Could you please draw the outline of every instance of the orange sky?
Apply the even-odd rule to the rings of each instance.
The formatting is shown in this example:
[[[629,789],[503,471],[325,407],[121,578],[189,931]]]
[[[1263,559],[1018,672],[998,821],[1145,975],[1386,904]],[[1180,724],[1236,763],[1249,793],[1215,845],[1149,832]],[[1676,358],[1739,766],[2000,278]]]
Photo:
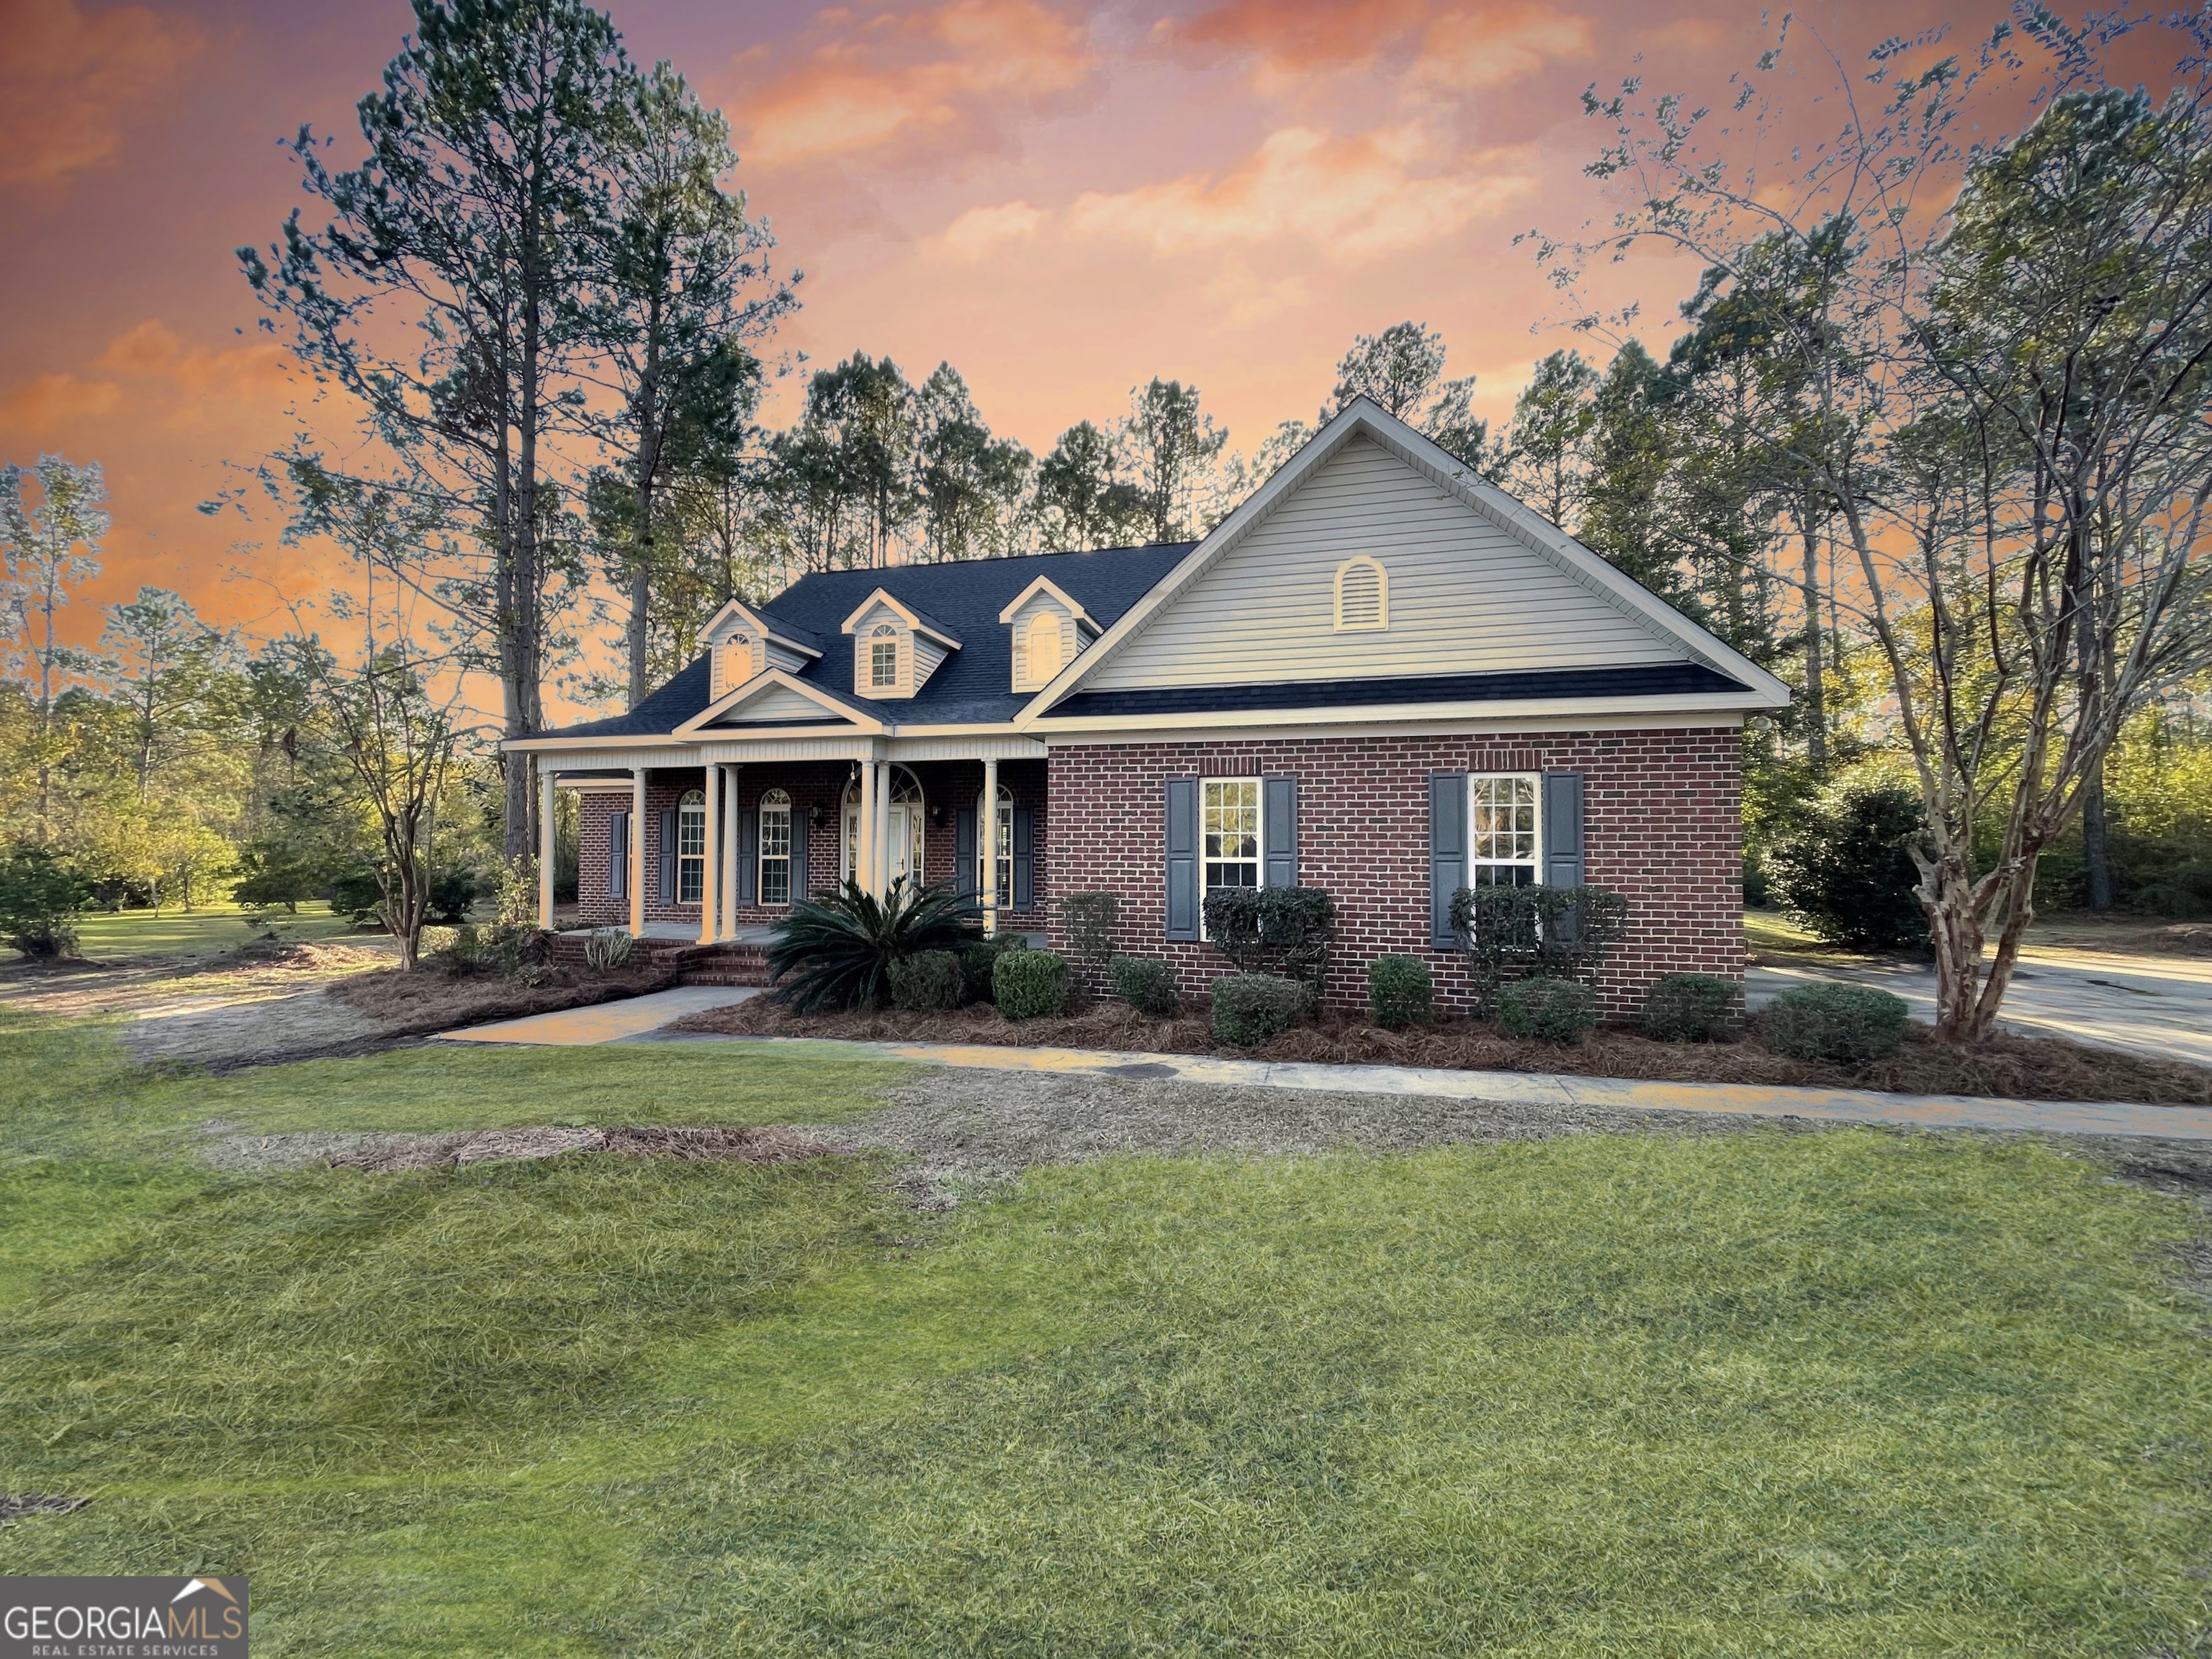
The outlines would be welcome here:
[[[669,58],[731,116],[744,160],[739,179],[781,237],[780,260],[805,270],[804,307],[777,342],[824,361],[858,348],[892,356],[917,379],[944,357],[963,373],[987,420],[1042,453],[1068,423],[1121,413],[1130,386],[1157,374],[1193,380],[1245,449],[1286,416],[1312,417],[1352,334],[1414,317],[1445,332],[1453,374],[1479,374],[1482,412],[1502,416],[1559,313],[1514,232],[1571,229],[1602,205],[1577,171],[1600,137],[1577,101],[1585,84],[1609,91],[1626,72],[1710,93],[1759,50],[1759,8],[1665,0],[1205,0],[1084,9],[1035,0],[952,0],[819,9],[687,0],[618,0],[614,15],[636,58]],[[102,601],[150,581],[180,589],[213,618],[245,622],[266,614],[265,590],[232,569],[300,583],[299,554],[233,544],[246,526],[193,510],[291,431],[295,389],[235,269],[234,246],[270,241],[300,186],[277,139],[311,120],[349,166],[359,155],[351,105],[373,87],[411,15],[393,0],[233,0],[105,6],[70,0],[0,0],[0,458],[27,465],[42,449],[106,463],[115,500]],[[1948,18],[1969,50],[1998,14],[1991,3],[1942,14],[1886,1],[1805,12],[1855,64],[1875,40]],[[1617,279],[1668,315],[1692,273],[1655,259],[1633,261]]]

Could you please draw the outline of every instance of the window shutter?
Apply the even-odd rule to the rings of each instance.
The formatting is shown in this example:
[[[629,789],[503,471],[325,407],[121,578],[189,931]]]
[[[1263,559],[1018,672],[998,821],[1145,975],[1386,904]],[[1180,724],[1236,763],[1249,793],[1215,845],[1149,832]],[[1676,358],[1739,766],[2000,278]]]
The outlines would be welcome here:
[[[1298,880],[1297,798],[1297,779],[1291,777],[1263,778],[1264,885],[1271,887],[1297,886]]]
[[[1431,901],[1431,945],[1437,950],[1455,950],[1460,943],[1451,923],[1450,910],[1455,893],[1468,884],[1467,842],[1468,774],[1447,773],[1430,776],[1430,880]]]
[[[1543,775],[1543,830],[1546,884],[1557,887],[1579,886],[1584,884],[1584,848],[1583,775],[1573,772],[1550,772]]]
[[[674,905],[676,899],[677,851],[677,811],[665,809],[659,815],[659,836],[658,851],[659,902],[665,906]]]
[[[1012,814],[1012,909],[1025,911],[1034,908],[1034,812],[1031,807],[1015,805]]]
[[[962,807],[955,810],[955,891],[962,898],[975,898],[979,894],[977,842],[978,812],[975,807]]]
[[[810,891],[808,882],[808,860],[812,810],[795,802],[792,809],[791,830],[791,865],[790,890],[793,903],[806,899]]]
[[[629,857],[629,812],[617,810],[611,814],[609,834],[608,894],[611,899],[625,898]]]
[[[742,907],[757,904],[758,836],[758,812],[753,811],[739,812],[738,826],[737,870],[735,902]]]
[[[1189,777],[1167,779],[1165,785],[1165,937],[1170,939],[1197,940],[1200,929],[1198,840],[1199,836],[1199,779]]]

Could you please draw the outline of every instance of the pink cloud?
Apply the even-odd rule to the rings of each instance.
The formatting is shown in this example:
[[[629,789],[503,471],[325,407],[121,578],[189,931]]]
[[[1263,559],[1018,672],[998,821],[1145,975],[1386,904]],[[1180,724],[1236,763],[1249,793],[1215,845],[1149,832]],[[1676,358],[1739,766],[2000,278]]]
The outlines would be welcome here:
[[[192,25],[140,5],[123,5],[88,16],[72,0],[0,0],[0,37],[9,43],[0,59],[0,182],[49,184],[115,160],[122,148],[126,125],[151,94],[177,82],[204,42]]]

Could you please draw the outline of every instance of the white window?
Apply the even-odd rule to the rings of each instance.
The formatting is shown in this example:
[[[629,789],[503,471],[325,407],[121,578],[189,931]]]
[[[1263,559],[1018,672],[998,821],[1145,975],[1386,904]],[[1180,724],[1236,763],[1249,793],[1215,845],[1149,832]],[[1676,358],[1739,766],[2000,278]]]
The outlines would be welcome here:
[[[888,623],[877,626],[870,639],[871,686],[878,689],[896,688],[898,682],[898,653],[897,629]]]
[[[1373,557],[1359,556],[1346,561],[1337,570],[1335,580],[1335,628],[1337,631],[1384,631],[1389,626],[1388,574],[1383,566]]]
[[[1221,887],[1259,887],[1261,884],[1261,781],[1256,778],[1208,779],[1202,781],[1201,823],[1203,887],[1206,893]]]
[[[1540,884],[1540,780],[1536,775],[1471,775],[1470,781],[1468,885],[1530,885]]]
[[[676,896],[678,904],[697,904],[702,901],[706,844],[704,793],[695,790],[684,794],[679,802],[678,817],[678,859]]]
[[[788,794],[780,789],[769,791],[761,798],[758,812],[758,901],[762,905],[780,906],[791,902],[793,811]]]
[[[922,789],[913,773],[901,765],[888,769],[890,784],[887,808],[890,876],[908,876],[910,885],[920,885],[923,879],[926,814]],[[861,814],[860,787],[849,786],[843,801],[844,851],[841,879],[851,879],[859,869]]]
[[[997,907],[1003,908],[1011,907],[1012,865],[1014,799],[1009,786],[999,786],[996,824],[995,891]],[[979,889],[989,884],[984,878],[990,873],[983,866],[983,850],[978,847],[976,875]]]
[[[1064,665],[1064,636],[1062,618],[1049,609],[1035,612],[1026,628],[1026,672],[1030,684],[1040,688],[1050,683]]]

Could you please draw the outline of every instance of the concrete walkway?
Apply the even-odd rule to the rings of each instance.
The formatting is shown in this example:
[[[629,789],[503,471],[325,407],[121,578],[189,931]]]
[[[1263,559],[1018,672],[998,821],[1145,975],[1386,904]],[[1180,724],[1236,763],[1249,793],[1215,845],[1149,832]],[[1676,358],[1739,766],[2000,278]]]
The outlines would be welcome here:
[[[2114,954],[2029,947],[2007,994],[2000,1024],[2029,1036],[2057,1036],[2157,1058],[2212,1066],[2212,959]],[[1933,1022],[1936,978],[1931,965],[1784,963],[1770,959],[1768,965],[1751,968],[1746,975],[1747,1001],[1754,1010],[1791,985],[1826,981],[1869,985],[1890,991],[1908,1001],[1916,1018]]]
[[[557,1046],[589,1046],[608,1043],[654,1032],[678,1018],[747,1000],[758,993],[757,988],[680,986],[635,997],[575,1009],[520,1018],[436,1034],[439,1040]]]

